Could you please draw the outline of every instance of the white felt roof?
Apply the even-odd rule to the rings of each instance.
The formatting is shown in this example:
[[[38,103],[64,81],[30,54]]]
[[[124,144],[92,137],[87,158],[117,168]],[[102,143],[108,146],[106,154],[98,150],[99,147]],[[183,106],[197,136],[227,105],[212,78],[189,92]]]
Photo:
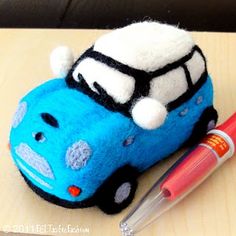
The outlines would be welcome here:
[[[194,43],[189,33],[176,27],[156,22],[144,22],[140,23],[135,23],[123,28],[112,31],[102,36],[95,42],[94,49],[123,63],[133,67],[137,69],[141,69],[147,71],[153,71],[179,59],[189,53],[194,45]]]

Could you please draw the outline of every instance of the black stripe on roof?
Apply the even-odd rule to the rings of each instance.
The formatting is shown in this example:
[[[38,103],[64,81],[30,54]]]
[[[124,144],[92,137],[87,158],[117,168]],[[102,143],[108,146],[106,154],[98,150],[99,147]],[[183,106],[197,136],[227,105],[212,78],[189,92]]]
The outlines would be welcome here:
[[[152,72],[147,72],[142,70],[136,69],[117,61],[114,59],[99,52],[93,50],[93,47],[91,47],[81,55],[67,75],[66,80],[68,87],[77,89],[77,90],[81,91],[89,96],[97,102],[105,107],[110,110],[115,112],[119,112],[126,116],[130,117],[130,110],[135,100],[142,96],[147,96],[147,89],[137,88],[146,83],[148,86],[145,87],[149,88],[151,80],[170,71],[179,67],[183,67],[184,63],[191,59],[195,51],[199,52],[203,59],[205,63],[205,69],[197,82],[189,89],[183,94],[179,96],[176,100],[170,102],[166,105],[168,112],[176,108],[191,98],[201,87],[205,82],[207,80],[208,74],[206,66],[206,60],[200,48],[196,44],[188,54],[178,60]],[[78,82],[74,80],[73,76],[73,72],[80,62],[86,58],[92,58],[97,61],[99,61],[123,73],[133,77],[137,86],[135,86],[135,91],[133,95],[129,101],[123,104],[115,102],[113,98],[107,94],[105,90],[99,85],[99,90],[100,94],[95,93],[88,85],[85,79],[83,78]],[[186,69],[185,73],[187,73],[186,77],[188,77],[188,73]],[[190,86],[191,81],[188,81]],[[79,76],[83,77],[82,75]]]
[[[188,54],[176,61],[168,64],[163,67],[151,72],[148,72],[143,70],[137,69],[122,63],[112,58],[97,51],[94,51],[93,47],[91,47],[81,55],[81,56],[76,62],[72,69],[73,71],[79,63],[79,62],[86,58],[91,58],[104,64],[125,74],[133,77],[136,79],[143,79],[149,80],[149,81],[155,77],[157,77],[166,73],[181,66],[186,62],[191,59],[191,58],[196,50],[197,51],[202,55],[205,63],[205,58],[202,53],[201,49],[196,45],[195,45]]]

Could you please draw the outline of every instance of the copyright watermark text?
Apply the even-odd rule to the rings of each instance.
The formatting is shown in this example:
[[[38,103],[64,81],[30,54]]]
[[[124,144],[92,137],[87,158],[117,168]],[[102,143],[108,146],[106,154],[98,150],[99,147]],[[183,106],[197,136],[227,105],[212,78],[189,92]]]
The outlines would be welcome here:
[[[54,233],[61,234],[65,233],[78,234],[89,234],[90,232],[89,228],[87,227],[83,227],[71,225],[60,225],[46,224],[26,225],[22,225],[18,224],[20,225],[4,225],[3,227],[3,231],[6,233],[10,232],[29,233],[43,234],[50,233]]]

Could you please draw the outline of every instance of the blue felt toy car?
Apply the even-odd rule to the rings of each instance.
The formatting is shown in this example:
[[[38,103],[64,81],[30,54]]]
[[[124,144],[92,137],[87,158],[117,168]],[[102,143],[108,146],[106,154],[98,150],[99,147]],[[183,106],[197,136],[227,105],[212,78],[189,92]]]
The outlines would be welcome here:
[[[217,120],[217,113],[213,106],[213,92],[211,80],[207,72],[205,59],[199,47],[194,44],[185,31],[157,23],[142,22],[114,31],[121,39],[114,41],[111,33],[101,38],[76,61],[65,77],[51,80],[34,89],[21,100],[13,120],[10,138],[11,152],[15,163],[29,186],[38,194],[49,201],[68,208],[88,207],[96,204],[106,213],[117,213],[127,206],[133,198],[137,185],[136,180],[139,174],[186,144],[194,144],[205,134],[207,130],[214,127]],[[156,28],[163,28],[162,35],[166,32],[165,42],[170,46],[165,48],[164,40],[152,43],[159,43],[163,50],[155,51],[151,41],[148,48],[143,46],[150,37],[134,45],[126,39],[135,34],[153,34]],[[131,51],[138,52],[131,47],[144,48],[140,55],[135,55],[135,60],[130,59]],[[142,55],[144,57],[146,67],[141,67],[141,62],[136,59]],[[177,47],[179,40],[184,46]],[[166,48],[172,49],[170,53],[165,52]],[[172,29],[174,34],[168,34]],[[150,57],[157,57],[151,61]],[[126,40],[128,45],[123,45]],[[144,55],[149,49],[149,54]],[[149,28],[153,30],[146,32]],[[176,53],[173,49],[180,51]]]

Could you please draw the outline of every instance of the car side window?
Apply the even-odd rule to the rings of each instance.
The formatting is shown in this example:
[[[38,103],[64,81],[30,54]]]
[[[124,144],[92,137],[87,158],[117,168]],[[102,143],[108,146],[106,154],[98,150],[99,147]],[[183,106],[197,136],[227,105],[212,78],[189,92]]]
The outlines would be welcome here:
[[[205,64],[204,59],[201,54],[197,51],[195,51],[191,59],[185,63],[189,71],[190,75],[192,79],[193,84],[195,84],[199,79],[202,74],[205,70]]]
[[[159,76],[155,78],[151,81],[150,90],[150,94],[148,95],[152,98],[157,99],[157,100],[165,105],[174,100],[187,91],[188,87],[184,70],[182,67],[177,67],[179,68],[170,71],[163,75]]]
[[[128,75],[122,73],[102,63],[91,58],[86,58],[79,63],[75,69],[73,73],[73,78],[79,82],[78,74],[81,74],[88,85],[93,91],[99,94],[99,92],[93,84],[97,84],[101,86],[106,92],[110,96],[118,103],[124,104],[130,99],[134,91],[135,83],[134,78]]]

